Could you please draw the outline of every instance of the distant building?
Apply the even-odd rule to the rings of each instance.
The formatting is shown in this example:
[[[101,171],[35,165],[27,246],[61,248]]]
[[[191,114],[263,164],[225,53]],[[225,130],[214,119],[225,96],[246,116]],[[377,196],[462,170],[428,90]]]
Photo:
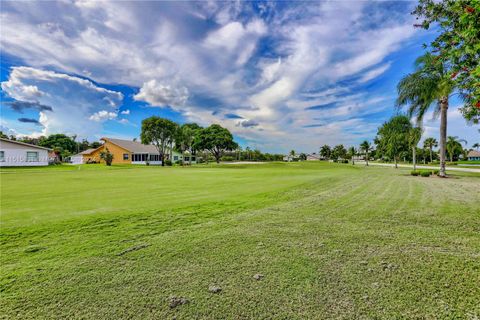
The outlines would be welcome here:
[[[52,149],[47,148],[8,139],[0,138],[0,167],[15,166],[47,166],[49,163],[49,153],[52,152]]]
[[[307,154],[306,159],[308,161],[318,161],[322,159],[322,158],[319,154],[313,153],[311,154]]]
[[[475,150],[471,150],[467,155],[468,162],[469,161],[479,161],[480,159],[480,152]]]
[[[286,155],[283,157],[283,161],[288,162],[297,161],[301,160],[300,159],[299,155]]]

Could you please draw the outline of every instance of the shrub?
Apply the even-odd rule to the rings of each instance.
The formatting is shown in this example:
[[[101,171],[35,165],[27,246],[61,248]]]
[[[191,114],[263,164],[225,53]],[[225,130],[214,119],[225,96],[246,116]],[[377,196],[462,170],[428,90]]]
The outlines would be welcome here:
[[[228,161],[226,162],[230,161],[234,161],[235,159],[231,156],[224,156],[220,159],[223,161]]]
[[[431,175],[431,171],[421,171],[420,174],[422,177],[429,177]]]
[[[174,163],[181,166],[183,166],[184,163],[183,160],[179,160]]]
[[[411,175],[414,176],[418,176],[419,174],[419,172],[417,171],[411,171]]]
[[[165,160],[165,165],[168,166],[172,166],[172,161],[170,160]]]
[[[432,173],[434,175],[438,175],[439,174],[439,170],[437,169],[435,170],[433,170]]]

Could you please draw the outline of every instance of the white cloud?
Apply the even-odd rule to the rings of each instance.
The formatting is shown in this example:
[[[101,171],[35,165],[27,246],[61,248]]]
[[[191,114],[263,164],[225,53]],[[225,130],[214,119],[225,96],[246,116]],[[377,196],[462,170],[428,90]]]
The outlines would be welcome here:
[[[130,114],[130,110],[128,109],[126,110],[124,110],[120,112],[122,115],[129,115]]]
[[[148,103],[153,106],[161,107],[168,106],[175,108],[183,106],[189,97],[189,93],[187,88],[183,87],[174,87],[170,85],[166,85],[158,82],[158,81],[154,79],[144,83],[140,90],[134,97],[135,100],[140,101],[144,101]]]
[[[3,91],[9,96],[20,101],[34,101],[46,107],[39,112],[39,122],[44,126],[42,134],[61,133],[77,134],[83,137],[91,137],[103,130],[99,122],[107,118],[116,118],[116,110],[121,104],[123,100],[122,93],[100,87],[88,80],[60,73],[27,67],[13,67],[7,81],[1,83]],[[30,91],[24,88],[37,87],[35,91],[42,92],[42,94],[32,96]]]
[[[391,63],[386,63],[363,74],[359,80],[359,83],[364,83],[374,79],[378,77],[388,70],[390,67]]]
[[[116,113],[119,103],[117,95],[79,77],[71,77],[66,74],[78,74],[100,83],[119,84],[140,88],[134,99],[155,106],[170,106],[191,120],[206,124],[214,122],[221,123],[246,140],[253,141],[273,150],[287,150],[297,144],[319,145],[328,139],[327,127],[339,141],[364,136],[363,131],[349,132],[347,126],[375,126],[357,117],[391,106],[388,101],[370,109],[364,102],[385,98],[385,92],[364,92],[355,87],[386,73],[396,62],[389,55],[405,46],[414,36],[409,8],[400,13],[384,3],[358,1],[314,2],[282,7],[275,4],[262,5],[260,14],[247,2],[175,2],[170,3],[146,2],[141,6],[126,2],[77,1],[73,2],[5,2],[2,8],[0,45],[4,51],[38,70],[53,69],[70,78],[55,77],[54,85],[48,86],[41,76],[30,71],[32,80],[23,79],[21,87],[14,84],[15,75],[9,77],[8,94],[54,107],[52,112],[43,112],[41,116],[47,131],[67,130],[72,131],[101,131],[101,123],[88,119],[101,111]],[[234,112],[246,119],[255,119],[261,125],[246,127],[238,124],[239,119],[224,119],[222,114]],[[338,110],[304,110],[308,107],[337,101]],[[315,123],[316,119],[331,121],[332,126],[302,128]],[[220,101],[213,106],[208,102],[202,103],[202,96]],[[60,88],[65,82],[70,98]],[[338,83],[353,78],[353,84]],[[73,86],[81,88],[77,93],[70,91]],[[357,122],[344,122],[356,116]]]
[[[96,112],[89,117],[90,120],[98,122],[103,122],[108,120],[112,120],[117,118],[117,113],[113,112],[110,112],[105,110],[101,110],[101,111]]]

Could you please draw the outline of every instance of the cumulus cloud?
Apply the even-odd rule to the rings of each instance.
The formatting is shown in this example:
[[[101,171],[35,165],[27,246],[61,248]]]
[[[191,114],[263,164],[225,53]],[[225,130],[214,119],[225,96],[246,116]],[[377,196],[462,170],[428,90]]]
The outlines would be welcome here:
[[[232,130],[237,136],[270,150],[289,150],[294,145],[316,145],[326,143],[330,136],[343,141],[367,138],[371,131],[361,129],[373,127],[383,120],[379,118],[372,122],[369,118],[391,106],[392,97],[385,98],[385,91],[368,92],[361,86],[382,75],[387,76],[396,63],[391,54],[404,49],[415,36],[410,14],[412,4],[406,2],[393,6],[389,3],[356,1],[313,2],[284,6],[246,2],[147,2],[140,6],[127,2],[78,2],[4,2],[2,10],[0,45],[4,51],[33,67],[20,81],[20,86],[15,83],[22,69],[13,69],[2,89],[14,99],[52,107],[53,111],[34,109],[40,111],[40,121],[48,132],[61,130],[99,132],[104,118],[113,119],[122,100],[118,92],[109,91],[81,77],[87,77],[98,83],[119,84],[140,88],[134,99],[157,107],[171,106],[188,120],[206,124],[218,122]],[[335,102],[334,108],[307,108]],[[44,68],[58,70],[55,77],[45,74]],[[360,130],[352,131],[350,126],[357,126]],[[320,123],[327,125],[315,127],[310,126]]]
[[[39,111],[39,122],[43,127],[41,134],[62,133],[78,134],[83,137],[91,137],[102,132],[102,127],[99,121],[106,117],[112,118],[116,115],[117,109],[123,101],[122,93],[103,88],[88,80],[66,74],[28,67],[13,67],[7,80],[1,83],[2,88],[6,95],[19,100],[12,103],[20,111],[27,107]],[[33,98],[28,91],[22,89],[26,87],[35,87],[44,94],[35,96],[36,102],[23,103]]]
[[[153,106],[160,107],[170,106],[174,108],[180,107],[184,105],[187,100],[189,96],[188,89],[184,87],[174,87],[170,85],[166,85],[161,83],[154,79],[144,83],[140,90],[133,98],[138,101],[143,101],[148,103]]]
[[[124,110],[120,112],[122,115],[129,115],[130,114],[130,110],[128,109],[126,110]]]
[[[89,117],[90,120],[98,122],[104,122],[102,121],[112,120],[117,118],[117,113],[113,112],[110,112],[105,110],[101,110],[93,114]]]
[[[237,125],[242,127],[247,128],[255,127],[259,125],[259,123],[254,120],[250,119],[251,120],[243,120],[238,122]]]

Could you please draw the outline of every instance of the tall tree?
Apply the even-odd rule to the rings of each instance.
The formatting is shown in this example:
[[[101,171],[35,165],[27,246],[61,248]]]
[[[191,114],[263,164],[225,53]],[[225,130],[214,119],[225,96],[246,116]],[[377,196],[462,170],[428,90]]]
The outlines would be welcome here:
[[[412,155],[413,169],[415,172],[416,168],[416,158],[417,146],[421,138],[422,132],[422,128],[420,127],[412,127],[409,132],[408,135],[408,139],[409,145],[412,151]]]
[[[448,136],[446,145],[448,153],[450,157],[450,161],[453,162],[453,159],[455,155],[460,155],[463,151],[463,146],[462,148],[461,142],[466,143],[466,140],[461,139],[457,139],[459,138],[455,136]]]
[[[471,146],[476,149],[477,149],[477,152],[480,147],[480,143],[475,143]]]
[[[370,143],[366,140],[360,144],[360,148],[365,152],[365,156],[366,166],[370,165],[368,164],[370,152],[372,149],[372,147]]]
[[[352,146],[348,149],[348,154],[350,158],[352,161],[352,165],[355,165],[355,157],[357,153],[356,147]]]
[[[326,145],[324,145],[320,148],[320,152],[319,152],[321,156],[328,160],[331,156],[331,150],[330,146]]]
[[[199,143],[197,144],[203,149],[209,150],[211,154],[215,157],[217,163],[219,163],[222,156],[225,151],[235,150],[239,146],[233,141],[233,136],[228,129],[224,128],[217,124],[213,124],[208,127],[201,130],[198,136]]]
[[[433,106],[435,115],[440,114],[440,176],[445,177],[446,146],[447,128],[447,112],[449,104],[449,96],[454,91],[455,85],[448,73],[448,69],[440,59],[432,54],[428,53],[416,59],[416,70],[402,79],[397,86],[398,92],[397,105],[400,106],[408,105],[408,113],[410,117],[415,115],[418,122],[422,122],[424,114]]]
[[[408,152],[409,148],[409,143],[408,138],[412,126],[408,117],[403,115],[398,115],[393,117],[382,125],[378,130],[376,140],[379,147],[389,158],[394,160],[395,164],[395,168],[398,168],[398,161],[402,153]]]
[[[480,117],[480,75],[480,1],[476,0],[445,0],[441,1],[427,0],[419,0],[419,4],[413,12],[417,19],[422,19],[421,23],[415,25],[427,29],[434,25],[437,36],[427,48],[433,53],[437,54],[437,58],[444,64],[449,66],[449,75],[455,83],[465,101],[465,103],[461,110],[466,119],[475,123],[479,123]]]
[[[431,137],[427,138],[426,138],[424,142],[424,148],[425,148],[429,149],[430,155],[430,162],[434,161],[433,160],[433,148],[438,146],[438,143],[436,139]]]
[[[162,118],[155,116],[147,118],[142,121],[141,140],[142,144],[153,144],[157,149],[163,167],[165,164],[165,155],[168,150],[168,147],[173,143],[178,126],[175,122]]]
[[[332,150],[332,151],[331,155],[332,159],[337,160],[341,158],[341,159],[345,159],[347,155],[347,151],[343,145],[344,144],[339,144],[341,145],[336,145]]]
[[[192,160],[192,156],[195,156],[198,149],[196,143],[195,145],[196,138],[199,134],[202,127],[195,123],[186,123],[181,127],[185,127],[184,133],[189,145],[187,149],[187,152],[188,150],[190,154],[189,161],[189,165],[191,165]]]

